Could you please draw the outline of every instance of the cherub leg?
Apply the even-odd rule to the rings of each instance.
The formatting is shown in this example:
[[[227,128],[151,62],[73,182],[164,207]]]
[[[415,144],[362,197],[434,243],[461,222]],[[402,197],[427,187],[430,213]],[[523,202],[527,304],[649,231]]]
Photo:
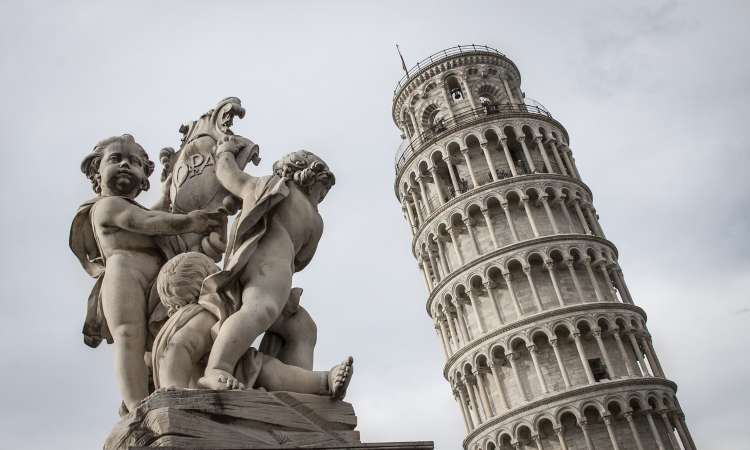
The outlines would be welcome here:
[[[287,300],[291,286],[291,264],[282,262],[277,264],[261,262],[251,273],[242,294],[242,308],[227,318],[222,325],[211,351],[204,377],[199,380],[200,385],[209,389],[219,389],[236,388],[237,384],[232,374],[239,359],[250,347],[257,337],[268,329],[278,318]]]
[[[144,293],[140,286],[135,282],[126,283],[110,282],[105,278],[102,288],[103,311],[113,338],[115,373],[124,404],[131,412],[138,403],[148,395],[148,373],[144,359],[146,340],[146,301]]]
[[[297,312],[289,317],[281,318],[272,326],[270,330],[278,334],[284,338],[285,343],[278,357],[278,359],[287,364],[310,370],[313,368],[314,350],[317,338],[317,328],[315,323],[309,314],[304,308],[300,306]]]
[[[334,367],[329,371],[313,371],[286,364],[275,358],[263,355],[264,360],[262,368],[257,381],[257,385],[271,391],[284,391],[322,395],[329,395],[335,399],[343,399],[353,372],[353,359],[350,357]]]

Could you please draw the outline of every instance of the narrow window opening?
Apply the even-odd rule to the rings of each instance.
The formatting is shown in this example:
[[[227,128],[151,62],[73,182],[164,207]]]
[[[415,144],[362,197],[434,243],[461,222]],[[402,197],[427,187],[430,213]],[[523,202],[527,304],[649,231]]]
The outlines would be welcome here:
[[[595,358],[591,359],[588,359],[588,363],[595,381],[598,382],[603,379],[610,379],[607,368],[606,364],[599,358]]]

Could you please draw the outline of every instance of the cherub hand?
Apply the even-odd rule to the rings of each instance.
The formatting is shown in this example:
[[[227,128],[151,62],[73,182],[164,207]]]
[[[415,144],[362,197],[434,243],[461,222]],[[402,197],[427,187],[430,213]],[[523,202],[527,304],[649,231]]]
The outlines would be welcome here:
[[[226,218],[226,213],[221,211],[215,211],[197,210],[189,213],[187,215],[192,222],[193,227],[192,231],[196,233],[203,234],[207,233],[222,226]]]

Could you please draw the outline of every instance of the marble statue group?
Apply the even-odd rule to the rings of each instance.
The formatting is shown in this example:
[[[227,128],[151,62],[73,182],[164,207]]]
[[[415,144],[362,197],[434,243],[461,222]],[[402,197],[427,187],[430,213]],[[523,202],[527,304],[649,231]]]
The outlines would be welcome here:
[[[300,302],[302,289],[292,286],[292,275],[306,267],[313,257],[324,227],[317,207],[336,181],[327,164],[313,153],[302,150],[287,154],[273,164],[273,175],[256,176],[244,171],[248,163],[259,164],[259,146],[230,130],[235,117],[243,118],[245,112],[238,98],[227,98],[200,118],[181,127],[182,141],[179,150],[162,149],[161,199],[150,209],[139,204],[135,198],[148,188],[154,165],[141,145],[129,134],[101,140],[81,163],[81,170],[91,183],[96,196],[79,207],[71,226],[70,247],[87,273],[96,280],[89,297],[83,331],[85,344],[95,348],[104,340],[113,345],[116,377],[123,402],[121,413],[131,411],[155,389],[199,389],[222,390],[261,389],[323,395],[343,399],[353,372],[351,356],[328,371],[312,371],[317,326]],[[257,349],[251,346],[259,336],[263,336]]]

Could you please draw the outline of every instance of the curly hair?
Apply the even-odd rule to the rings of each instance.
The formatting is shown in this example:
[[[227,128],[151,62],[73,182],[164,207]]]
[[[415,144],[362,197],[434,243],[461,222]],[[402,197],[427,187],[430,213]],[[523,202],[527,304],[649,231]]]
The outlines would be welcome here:
[[[203,281],[208,276],[220,270],[210,257],[198,252],[187,252],[175,256],[167,261],[159,272],[156,283],[157,292],[161,301],[166,306],[169,316],[181,307],[198,301]]]
[[[82,171],[92,183],[92,187],[95,193],[101,193],[101,189],[99,175],[99,168],[103,154],[106,148],[113,144],[119,143],[124,146],[130,146],[138,149],[141,157],[146,178],[142,181],[141,191],[147,191],[150,186],[148,178],[153,172],[155,166],[142,146],[135,141],[132,135],[124,134],[120,136],[111,137],[103,140],[96,144],[93,149],[83,160],[80,167]]]
[[[316,182],[321,182],[326,186],[326,194],[335,183],[335,176],[330,170],[327,164],[319,157],[311,152],[305,150],[301,150],[287,154],[273,164],[273,173],[283,178],[291,180],[301,188],[304,192],[309,193],[309,187]]]

